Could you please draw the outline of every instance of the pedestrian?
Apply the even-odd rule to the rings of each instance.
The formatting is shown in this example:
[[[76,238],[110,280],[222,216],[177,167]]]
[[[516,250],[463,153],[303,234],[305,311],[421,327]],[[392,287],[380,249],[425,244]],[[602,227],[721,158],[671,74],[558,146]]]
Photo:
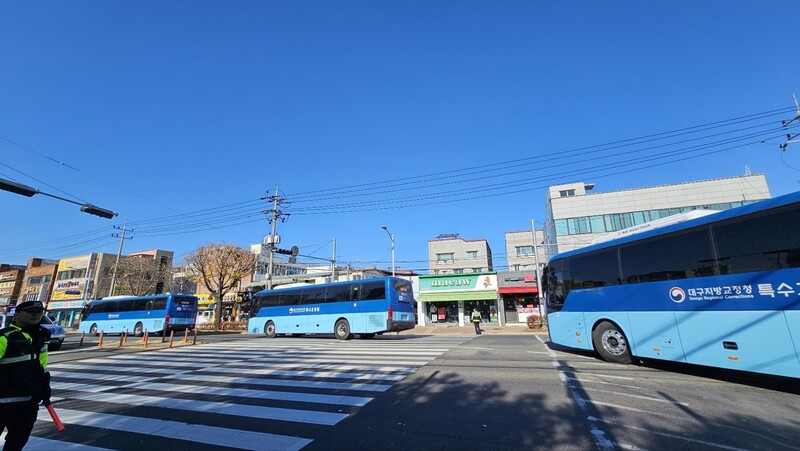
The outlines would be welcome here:
[[[477,308],[474,308],[471,315],[471,320],[474,324],[475,330],[476,335],[481,335],[481,330],[480,325],[481,319],[481,315]]]
[[[50,383],[50,375],[47,369],[47,352],[50,336],[49,331],[38,324],[43,318],[44,308],[41,301],[25,301],[17,306],[12,322],[0,330],[0,432],[7,429],[3,451],[15,451],[22,450],[28,440],[37,416],[39,402],[50,403],[51,392]]]

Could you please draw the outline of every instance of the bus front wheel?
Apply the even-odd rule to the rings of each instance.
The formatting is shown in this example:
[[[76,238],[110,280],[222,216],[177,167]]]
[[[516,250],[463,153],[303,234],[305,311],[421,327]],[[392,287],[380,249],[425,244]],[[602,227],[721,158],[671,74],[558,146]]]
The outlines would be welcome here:
[[[98,328],[96,324],[92,324],[92,325],[89,330],[89,334],[93,336],[97,336],[97,330]]]
[[[334,332],[337,339],[342,340],[348,340],[350,337],[350,330],[349,323],[343,319],[336,322]]]
[[[137,337],[141,337],[143,334],[143,325],[141,322],[137,322],[134,328],[133,334]]]
[[[604,360],[615,363],[626,364],[630,364],[633,360],[629,344],[626,337],[618,328],[615,324],[603,320],[592,332],[592,339],[595,349]]]
[[[264,332],[266,337],[269,338],[275,338],[277,334],[276,333],[276,329],[274,324],[271,320],[265,325]]]

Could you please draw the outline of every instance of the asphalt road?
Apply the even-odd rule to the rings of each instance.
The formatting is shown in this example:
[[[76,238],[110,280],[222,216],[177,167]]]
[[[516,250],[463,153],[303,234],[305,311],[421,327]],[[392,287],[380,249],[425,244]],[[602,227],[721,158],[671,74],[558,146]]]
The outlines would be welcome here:
[[[309,426],[285,428],[290,433],[314,438],[304,449],[347,450],[357,449],[472,450],[565,449],[644,449],[653,450],[694,449],[723,449],[800,450],[800,381],[681,365],[646,362],[642,365],[614,365],[596,359],[593,355],[546,346],[546,334],[485,335],[465,339],[375,397],[366,405],[346,410],[347,418],[332,427]],[[240,343],[244,352],[253,344],[302,346],[336,345],[335,339],[316,337],[271,340],[239,334],[200,335],[202,343]],[[136,349],[96,349],[88,345],[78,351],[69,336],[62,351],[52,352],[51,361],[64,362],[124,352],[135,353]],[[402,335],[379,337],[369,342],[406,345],[426,342],[422,336]],[[236,427],[251,428],[265,427],[257,419],[238,419]]]

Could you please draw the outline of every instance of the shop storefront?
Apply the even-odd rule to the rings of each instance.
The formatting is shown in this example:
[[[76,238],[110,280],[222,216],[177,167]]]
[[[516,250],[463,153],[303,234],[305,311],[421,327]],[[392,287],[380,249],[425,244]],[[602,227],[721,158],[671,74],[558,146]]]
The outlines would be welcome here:
[[[516,271],[514,272],[498,272],[498,290],[502,299],[503,313],[506,323],[510,325],[519,324],[526,324],[528,317],[532,315],[538,315],[540,306],[535,271]]]
[[[48,315],[52,316],[57,324],[67,327],[71,327],[80,321],[79,315],[81,311],[91,297],[92,279],[97,259],[97,254],[91,254],[86,256],[64,259],[59,262],[57,276],[53,286],[49,301],[47,305]]]
[[[502,324],[498,299],[497,282],[497,274],[491,273],[452,274],[444,275],[419,275],[418,316],[418,323],[422,326],[462,326],[469,325],[469,316],[473,308],[478,308],[485,324]]]

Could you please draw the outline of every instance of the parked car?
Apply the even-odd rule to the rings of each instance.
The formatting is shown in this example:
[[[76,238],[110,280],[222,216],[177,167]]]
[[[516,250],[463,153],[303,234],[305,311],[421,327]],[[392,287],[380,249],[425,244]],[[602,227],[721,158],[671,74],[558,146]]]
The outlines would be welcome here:
[[[51,333],[51,339],[48,347],[48,351],[56,351],[61,347],[66,336],[65,328],[54,323],[46,314],[39,323]],[[5,315],[0,315],[0,327],[4,327],[13,320],[13,312]]]

